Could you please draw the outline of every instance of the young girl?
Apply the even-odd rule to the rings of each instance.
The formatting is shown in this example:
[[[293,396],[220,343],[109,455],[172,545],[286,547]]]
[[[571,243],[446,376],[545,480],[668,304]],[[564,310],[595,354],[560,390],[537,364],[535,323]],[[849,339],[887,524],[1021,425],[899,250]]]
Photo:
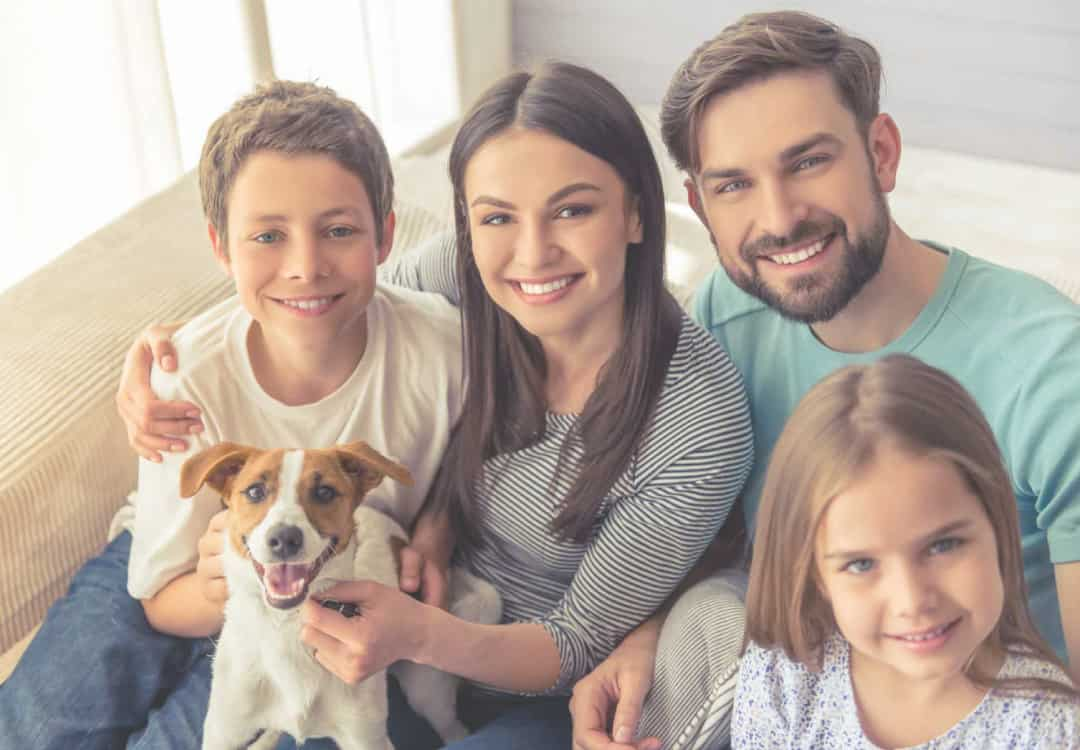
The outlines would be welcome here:
[[[358,603],[365,616],[349,619],[317,606],[308,607],[306,639],[326,668],[351,681],[402,658],[423,662],[471,680],[460,707],[463,719],[478,732],[454,748],[568,747],[570,743],[569,689],[630,631],[663,603],[717,534],[750,468],[753,441],[740,376],[718,343],[684,314],[664,286],[664,203],[659,171],[643,127],[627,100],[604,79],[575,65],[551,64],[537,72],[512,74],[487,91],[467,114],[451,148],[450,173],[454,188],[456,235],[406,259],[396,278],[460,301],[468,385],[459,422],[434,491],[432,515],[454,518],[461,558],[473,571],[496,584],[504,600],[504,624],[478,627],[392,589],[365,583],[346,584],[326,595]]]
[[[847,367],[828,376],[805,396],[785,427],[770,461],[756,532],[747,603],[747,645],[740,670],[732,727],[733,747],[838,748],[1080,748],[1077,694],[1058,660],[1039,635],[1028,613],[1015,504],[1009,479],[990,428],[967,391],[948,375],[906,355],[893,355],[870,365]]]

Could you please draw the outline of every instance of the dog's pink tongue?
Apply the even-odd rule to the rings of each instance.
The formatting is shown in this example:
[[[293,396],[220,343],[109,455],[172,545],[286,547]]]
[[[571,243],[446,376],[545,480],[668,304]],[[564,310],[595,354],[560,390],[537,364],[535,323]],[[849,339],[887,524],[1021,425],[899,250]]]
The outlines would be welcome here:
[[[265,566],[265,575],[264,579],[269,590],[274,596],[285,597],[296,595],[302,590],[309,566],[295,564],[282,563]]]

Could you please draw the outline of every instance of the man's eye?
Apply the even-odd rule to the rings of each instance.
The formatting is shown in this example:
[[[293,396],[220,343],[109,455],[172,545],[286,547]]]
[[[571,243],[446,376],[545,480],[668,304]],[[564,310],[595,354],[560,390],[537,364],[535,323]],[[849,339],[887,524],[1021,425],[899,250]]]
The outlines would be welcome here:
[[[873,560],[864,558],[852,560],[845,564],[842,569],[844,571],[856,574],[862,574],[868,572],[873,569],[874,564]]]
[[[336,226],[329,229],[327,233],[330,237],[337,238],[343,238],[351,236],[356,232],[353,228],[345,226]]]
[[[256,503],[260,502],[266,498],[266,488],[264,484],[260,483],[256,483],[248,487],[244,490],[244,494],[251,502]]]
[[[333,487],[325,484],[321,484],[314,487],[311,492],[312,499],[316,502],[325,504],[330,502],[339,496],[339,492]]]

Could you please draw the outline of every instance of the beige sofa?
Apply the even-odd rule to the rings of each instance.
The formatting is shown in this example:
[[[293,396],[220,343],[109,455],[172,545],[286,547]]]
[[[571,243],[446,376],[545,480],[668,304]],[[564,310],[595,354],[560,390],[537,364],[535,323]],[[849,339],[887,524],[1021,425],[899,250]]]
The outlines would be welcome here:
[[[103,546],[110,519],[134,485],[136,464],[114,406],[114,392],[123,355],[133,337],[149,323],[188,318],[230,293],[230,284],[211,258],[193,175],[189,174],[76,246],[25,281],[0,295],[0,379],[6,396],[0,404],[0,617],[0,681],[52,601],[62,594],[76,569]],[[998,261],[1030,269],[1080,300],[1080,246],[1079,175],[914,149],[906,153],[898,190],[890,197],[895,216],[910,233],[955,244]],[[399,254],[448,223],[451,207],[443,144],[396,161],[398,229],[394,252]],[[682,298],[715,264],[708,238],[685,205],[681,176],[661,157],[669,200],[669,274]],[[654,111],[643,111],[660,155]]]

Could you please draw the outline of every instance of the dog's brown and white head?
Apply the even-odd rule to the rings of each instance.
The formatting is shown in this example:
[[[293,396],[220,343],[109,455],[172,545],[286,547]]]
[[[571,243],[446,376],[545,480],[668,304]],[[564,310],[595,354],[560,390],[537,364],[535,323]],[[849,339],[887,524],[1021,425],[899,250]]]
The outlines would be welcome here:
[[[348,544],[354,529],[353,512],[367,493],[387,476],[409,486],[413,481],[407,469],[382,455],[362,441],[325,449],[291,450],[266,450],[226,442],[213,446],[189,458],[181,469],[181,496],[192,497],[205,483],[217,490],[230,510],[229,543],[237,554],[251,560],[268,605],[281,609],[293,608],[306,598],[309,586],[316,578],[323,565]]]

